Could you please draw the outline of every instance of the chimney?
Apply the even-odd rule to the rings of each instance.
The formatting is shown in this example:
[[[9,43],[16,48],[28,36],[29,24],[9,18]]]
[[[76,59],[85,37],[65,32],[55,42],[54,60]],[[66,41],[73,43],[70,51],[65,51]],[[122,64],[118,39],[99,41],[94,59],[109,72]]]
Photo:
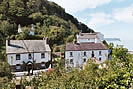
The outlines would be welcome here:
[[[45,38],[46,44],[48,44],[48,37]]]
[[[48,37],[44,37],[43,39],[45,42],[45,44],[48,44]]]
[[[78,39],[79,35],[77,33],[76,35],[76,39]]]

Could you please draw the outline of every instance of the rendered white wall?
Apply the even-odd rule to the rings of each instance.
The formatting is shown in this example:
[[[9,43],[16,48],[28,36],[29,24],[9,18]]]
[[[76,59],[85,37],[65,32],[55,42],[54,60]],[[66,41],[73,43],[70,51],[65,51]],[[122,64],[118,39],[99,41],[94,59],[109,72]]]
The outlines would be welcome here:
[[[82,43],[91,42],[95,42],[95,39],[77,39],[77,43]]]
[[[100,39],[94,38],[96,39],[77,39],[77,43],[86,43],[91,42],[98,43],[102,43]]]
[[[70,63],[70,59],[74,59],[73,60],[74,65],[72,66],[76,67],[77,62],[79,65],[80,66],[82,66],[83,62],[84,64],[83,59],[86,58],[86,61],[91,58],[92,52],[93,51],[94,51],[94,57],[97,57],[95,58],[99,60],[100,56],[101,58],[102,63],[103,62],[107,59],[108,55],[108,50],[90,50],[88,51],[66,51],[65,53],[65,57],[66,61],[69,61]],[[73,54],[73,56],[70,56],[70,52],[74,53]],[[100,55],[99,56],[99,51],[101,51],[102,54]],[[86,56],[84,56],[84,52],[86,52]],[[70,65],[71,67],[71,64]]]
[[[28,53],[26,54],[20,54],[20,60],[16,60],[16,54],[7,54],[8,63],[11,65],[22,64],[23,64],[23,61],[26,63],[29,61],[33,62],[33,60],[28,58]],[[41,53],[34,53],[34,60],[37,62],[35,63],[48,62],[51,58],[51,53],[49,52],[45,52],[45,58],[42,59],[41,57]],[[31,53],[32,57],[33,59],[33,53]]]

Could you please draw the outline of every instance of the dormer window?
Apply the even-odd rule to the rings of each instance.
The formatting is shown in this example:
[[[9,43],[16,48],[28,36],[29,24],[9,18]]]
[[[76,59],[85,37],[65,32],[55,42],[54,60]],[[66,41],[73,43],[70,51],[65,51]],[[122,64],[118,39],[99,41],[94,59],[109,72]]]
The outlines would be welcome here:
[[[32,58],[31,54],[28,55],[29,59],[33,59]]]
[[[45,53],[41,53],[41,58],[45,58]]]
[[[20,60],[20,54],[16,54],[16,60]]]

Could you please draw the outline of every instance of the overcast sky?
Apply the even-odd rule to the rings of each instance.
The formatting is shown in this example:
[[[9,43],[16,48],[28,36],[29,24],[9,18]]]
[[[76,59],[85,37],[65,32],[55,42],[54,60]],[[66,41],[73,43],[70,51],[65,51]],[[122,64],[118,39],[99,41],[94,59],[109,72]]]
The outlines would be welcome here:
[[[130,50],[133,50],[133,0],[49,0],[55,2],[64,8],[65,8],[66,12],[70,13],[71,14],[77,18],[80,21],[84,23],[94,30],[102,33],[107,37],[113,38],[113,37],[121,39],[123,44]]]

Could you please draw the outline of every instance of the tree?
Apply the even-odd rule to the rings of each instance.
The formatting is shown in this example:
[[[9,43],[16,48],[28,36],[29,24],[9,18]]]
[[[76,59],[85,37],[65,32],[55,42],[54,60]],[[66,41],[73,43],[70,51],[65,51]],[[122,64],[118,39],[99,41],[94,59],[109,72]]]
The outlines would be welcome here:
[[[13,29],[16,29],[16,25],[14,24],[10,24],[8,21],[4,20],[5,21],[1,21],[0,24],[0,29],[2,37],[6,37],[15,33],[16,33],[16,30]]]
[[[42,73],[42,76],[38,76],[34,77],[32,81],[26,83],[27,85],[29,84],[34,86],[39,89],[55,88],[60,89],[75,89],[73,88],[80,89],[130,89],[133,87],[132,83],[133,85],[133,57],[129,54],[127,53],[126,49],[121,47],[116,47],[118,48],[113,48],[113,58],[110,62],[110,59],[103,63],[105,64],[100,64],[101,65],[107,64],[106,65],[106,67],[100,68],[99,68],[99,64],[97,64],[90,60],[87,65],[86,65],[84,70],[80,70],[76,68],[71,68],[69,72],[65,69],[62,66],[62,64],[60,60],[58,63],[59,65],[54,69],[50,72],[46,72]],[[121,54],[126,53],[126,55],[118,55],[118,52],[123,53]],[[130,63],[127,65],[126,62]],[[125,61],[125,57],[127,60],[127,61]]]

